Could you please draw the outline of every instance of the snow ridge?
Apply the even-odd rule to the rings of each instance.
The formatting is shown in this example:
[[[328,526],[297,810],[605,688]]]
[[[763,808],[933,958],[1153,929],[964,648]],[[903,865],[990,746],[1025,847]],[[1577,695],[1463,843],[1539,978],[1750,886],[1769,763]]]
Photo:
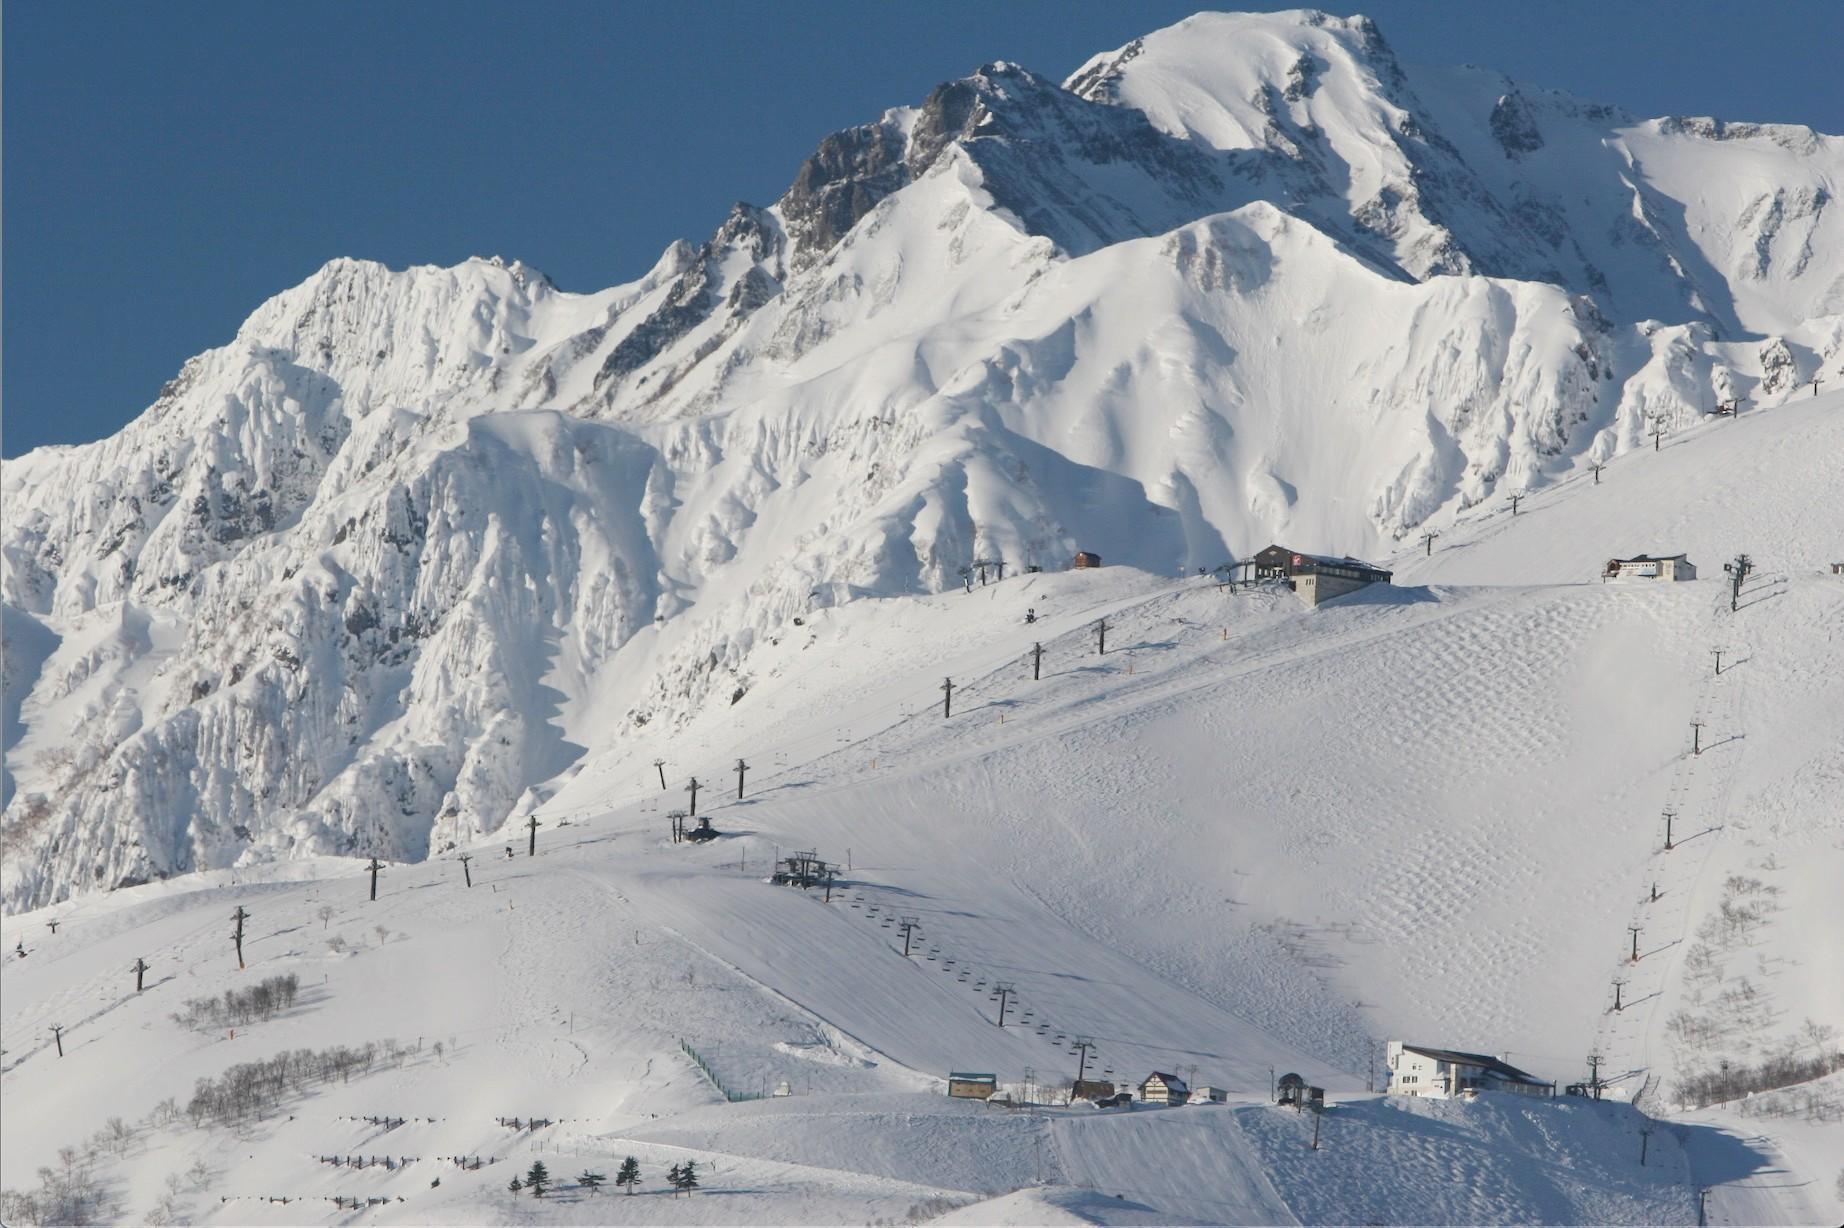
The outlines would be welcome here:
[[[674,244],[640,280],[592,294],[569,294],[521,263],[479,259],[445,270],[338,260],[258,308],[229,344],[191,359],[142,416],[111,439],[8,461],[2,486],[7,715],[4,902],[11,910],[179,872],[320,853],[422,858],[527,813],[597,751],[748,698],[761,651],[814,611],[859,599],[948,589],[976,558],[1058,568],[1078,546],[1157,572],[1212,566],[1278,539],[1336,553],[1385,554],[1426,521],[1555,483],[1741,397],[1773,405],[1844,369],[1844,229],[1829,188],[1844,171],[1844,142],[1797,127],[1634,117],[1477,71],[1405,67],[1369,20],[1306,12],[1200,15],[1094,59],[1062,85],[1001,62],[824,140],[772,206],[739,205],[703,245]]]

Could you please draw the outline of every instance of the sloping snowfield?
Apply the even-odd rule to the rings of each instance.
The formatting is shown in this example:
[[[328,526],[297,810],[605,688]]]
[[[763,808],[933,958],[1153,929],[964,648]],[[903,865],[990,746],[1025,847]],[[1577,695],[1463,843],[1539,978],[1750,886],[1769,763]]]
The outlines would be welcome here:
[[[332,859],[174,879],[5,918],[0,1180],[18,1190],[101,1133],[90,1167],[115,1222],[778,1222],[1696,1222],[1702,1186],[1712,1222],[1836,1222],[1837,1123],[1715,1109],[1648,1119],[1672,1111],[1678,1079],[1798,1045],[1805,1024],[1844,1021],[1844,821],[1844,580],[1824,567],[1844,557],[1844,396],[1826,396],[1703,428],[1509,508],[1481,507],[1445,527],[1432,555],[1399,559],[1399,581],[1306,612],[1288,592],[1119,570],[1014,576],[939,597],[854,602],[782,629],[748,697],[653,745],[636,738],[588,763],[524,825],[455,858],[383,868],[374,903],[361,863]],[[1385,1036],[1498,1053],[1544,1077],[1573,1082],[1601,1052],[1616,1101],[1401,1103],[1366,1095]],[[949,1070],[992,1072],[1007,1087],[1066,1085],[1078,1067],[1126,1086],[1159,1069],[1231,1090],[1228,1105],[1016,1113],[943,1096]],[[216,1126],[187,1115],[195,1082],[287,1050],[382,1044],[366,1069],[282,1090],[262,1117]],[[295,1005],[266,1020],[186,1028],[171,1018],[184,1004],[285,973],[299,978]],[[1704,578],[1690,583],[1598,582],[1607,555],[1689,550]],[[808,848],[842,867],[830,896],[764,881],[774,858]],[[1272,1074],[1290,1069],[1329,1089],[1334,1107],[1318,1122],[1267,1103]],[[694,774],[719,840],[675,845],[667,821]],[[575,1176],[640,1162],[640,1193],[582,1191]],[[1721,560],[1746,550],[1757,561],[1733,612]],[[507,1189],[537,1159],[559,1183],[543,1201]],[[691,1159],[704,1187],[686,1198],[665,1193],[665,1168]],[[243,972],[229,938],[237,907],[248,911]]]

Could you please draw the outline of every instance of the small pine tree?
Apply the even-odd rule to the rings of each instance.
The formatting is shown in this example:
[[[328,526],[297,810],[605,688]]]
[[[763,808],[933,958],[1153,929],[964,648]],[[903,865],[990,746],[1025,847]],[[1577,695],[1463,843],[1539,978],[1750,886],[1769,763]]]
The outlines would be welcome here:
[[[616,1185],[625,1186],[627,1194],[632,1195],[635,1187],[642,1180],[638,1163],[633,1156],[627,1156],[617,1172]]]
[[[520,1192],[524,1187],[516,1175],[511,1180],[509,1184],[509,1189],[511,1193],[516,1194]]]
[[[526,1184],[532,1191],[535,1197],[542,1198],[550,1182],[548,1171],[542,1161],[534,1161],[525,1178]]]
[[[667,1176],[668,1183],[676,1194],[681,1188],[682,1170],[680,1165],[674,1164],[669,1170]]]
[[[700,1187],[696,1171],[695,1162],[689,1160],[680,1168],[679,1188],[689,1195],[693,1191]]]
[[[579,1185],[588,1190],[592,1195],[598,1192],[601,1185],[607,1180],[605,1175],[590,1171],[585,1171],[577,1179]]]

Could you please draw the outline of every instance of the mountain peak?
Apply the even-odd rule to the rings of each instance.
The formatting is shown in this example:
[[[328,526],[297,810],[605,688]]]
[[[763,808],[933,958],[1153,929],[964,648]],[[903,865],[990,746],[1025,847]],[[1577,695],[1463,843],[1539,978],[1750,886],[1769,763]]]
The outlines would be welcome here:
[[[711,702],[741,702],[795,622],[841,601],[940,590],[973,558],[1045,565],[1083,548],[1160,573],[1213,566],[1272,539],[1323,552],[1382,555],[1411,532],[1646,444],[1649,423],[1690,424],[1737,395],[1776,405],[1813,377],[1844,378],[1841,142],[1791,128],[1631,117],[1483,72],[1403,68],[1368,19],[1301,12],[1199,15],[1092,60],[1064,86],[998,59],[820,142],[774,206],[736,205],[702,244],[674,243],[645,277],[592,294],[566,294],[519,261],[483,256],[446,269],[340,258],[258,307],[232,343],[195,357],[117,437],[7,465],[0,530],[5,600],[77,643],[112,605],[185,647],[158,670],[139,639],[102,672],[74,649],[26,679],[24,791],[43,798],[5,898],[38,903],[90,885],[266,857],[370,847],[410,857],[497,825],[594,742],[681,727]],[[87,733],[73,758],[40,751],[78,727]],[[145,803],[198,797],[197,813]],[[128,695],[140,722],[113,719]]]

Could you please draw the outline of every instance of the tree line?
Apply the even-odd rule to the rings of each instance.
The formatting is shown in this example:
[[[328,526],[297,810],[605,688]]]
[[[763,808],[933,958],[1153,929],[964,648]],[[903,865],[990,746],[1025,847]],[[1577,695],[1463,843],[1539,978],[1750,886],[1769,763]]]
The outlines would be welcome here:
[[[1806,1026],[1815,1050],[1809,1057],[1800,1055],[1790,1047],[1755,1064],[1723,1062],[1715,1069],[1686,1074],[1676,1082],[1675,1091],[1678,1102],[1697,1108],[1743,1098],[1752,1093],[1788,1087],[1820,1078],[1844,1068],[1844,1052],[1829,1044],[1836,1030],[1809,1020]]]
[[[230,1066],[217,1078],[200,1078],[185,1111],[195,1128],[206,1124],[228,1126],[270,1114],[288,1097],[303,1094],[310,1084],[348,1081],[355,1074],[368,1074],[379,1062],[399,1067],[412,1050],[392,1040],[355,1047],[339,1045],[319,1050],[301,1049],[282,1051],[267,1059]]]
[[[296,1000],[299,986],[297,974],[271,976],[245,990],[229,989],[222,996],[186,1000],[181,1010],[170,1016],[180,1026],[201,1030],[219,1030],[231,1026],[244,1026],[254,1021],[264,1021],[291,1007]]]

